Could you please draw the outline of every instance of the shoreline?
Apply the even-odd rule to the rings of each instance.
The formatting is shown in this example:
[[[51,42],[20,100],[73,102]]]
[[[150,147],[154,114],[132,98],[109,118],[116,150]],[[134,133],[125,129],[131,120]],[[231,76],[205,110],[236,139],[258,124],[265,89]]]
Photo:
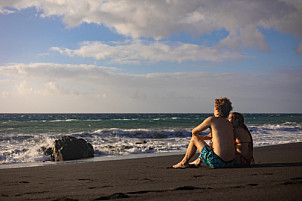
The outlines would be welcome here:
[[[176,169],[169,168],[174,164],[178,162],[182,159],[183,155],[176,155],[119,160],[57,165],[21,168],[0,169],[1,184],[1,189],[0,200],[78,200],[192,200],[231,200],[235,198],[241,200],[299,200],[302,195],[301,189],[302,185],[302,143],[292,143],[290,144],[275,145],[262,147],[255,147],[254,154],[256,163],[252,167],[242,168],[211,169],[203,166],[198,168]]]
[[[16,163],[12,163],[0,164],[0,170],[3,169],[19,168],[38,167],[50,166],[63,165],[71,164],[90,163],[106,161],[126,160],[131,159],[150,158],[154,157],[171,156],[180,155],[178,156],[184,155],[186,150],[184,150],[186,149],[175,152],[168,152],[148,153],[135,154],[123,155],[117,155],[99,156],[91,158],[75,160],[63,161],[57,161],[59,162],[52,161],[34,162]],[[286,145],[284,144],[276,144],[272,145],[266,145],[254,147],[254,148],[267,147],[271,146]],[[287,144],[291,144],[302,143],[302,142],[293,142],[289,143],[285,143]]]
[[[48,166],[65,165],[70,164],[91,163],[107,161],[125,160],[134,159],[149,158],[167,156],[177,156],[175,155],[184,156],[186,149],[175,152],[170,152],[148,153],[135,154],[123,155],[117,155],[99,156],[91,158],[75,160],[63,161],[57,161],[59,162],[52,161],[34,162],[16,163],[12,163],[0,164],[0,170],[4,169],[19,168],[40,167]],[[302,143],[302,142],[292,142],[290,143],[283,144],[265,145],[255,147],[253,147],[257,149],[263,147],[272,147],[281,145]]]
[[[56,161],[58,162],[53,161],[37,162],[16,163],[0,164],[0,170],[5,169],[20,168],[41,167],[48,166],[65,165],[72,164],[91,163],[109,161],[125,160],[136,159],[147,158],[158,157],[176,155],[180,155],[186,151],[184,149],[183,151],[175,152],[171,152],[151,153],[134,154],[124,155],[112,155],[95,157],[91,158],[74,160],[64,161]]]

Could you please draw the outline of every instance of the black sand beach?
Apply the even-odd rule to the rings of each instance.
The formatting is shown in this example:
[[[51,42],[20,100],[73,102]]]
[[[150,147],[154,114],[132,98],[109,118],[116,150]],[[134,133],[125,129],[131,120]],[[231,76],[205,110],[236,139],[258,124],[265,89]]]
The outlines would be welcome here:
[[[75,164],[53,165],[49,166],[5,169],[0,169],[1,187],[0,200],[122,200],[234,200],[301,200],[302,192],[302,143],[297,143],[293,144],[288,144],[255,148],[255,158],[256,164],[248,168],[210,169],[206,167],[179,169],[171,169],[170,166],[178,162],[184,155],[167,156],[139,159],[133,159],[114,161],[92,162]]]

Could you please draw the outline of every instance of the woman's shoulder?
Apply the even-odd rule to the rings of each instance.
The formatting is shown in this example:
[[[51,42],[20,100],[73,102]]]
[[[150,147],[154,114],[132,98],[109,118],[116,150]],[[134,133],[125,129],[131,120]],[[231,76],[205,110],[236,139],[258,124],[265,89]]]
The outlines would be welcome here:
[[[239,127],[234,128],[234,132],[245,132],[245,129],[239,126]]]
[[[247,141],[245,140],[251,141],[249,140],[250,138],[248,133],[244,128],[240,127],[236,127],[238,128],[234,128],[234,137],[240,139],[238,140],[242,140]]]

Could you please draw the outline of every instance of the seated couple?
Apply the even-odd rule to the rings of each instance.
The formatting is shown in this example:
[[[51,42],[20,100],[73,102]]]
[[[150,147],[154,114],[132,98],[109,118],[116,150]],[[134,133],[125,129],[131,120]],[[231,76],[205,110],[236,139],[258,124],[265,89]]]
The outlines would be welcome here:
[[[173,166],[173,168],[185,168],[191,165],[200,165],[202,162],[212,168],[221,168],[250,165],[253,159],[253,149],[252,138],[247,128],[244,123],[243,115],[239,113],[233,113],[229,114],[232,109],[232,104],[229,99],[225,98],[215,99],[214,116],[206,118],[201,124],[192,130],[192,137],[184,157],[181,162]],[[199,133],[207,129],[210,128],[211,130],[210,134],[206,136],[200,136]],[[189,163],[190,159],[196,154],[197,149],[199,150],[200,154],[198,158],[193,162]],[[204,140],[211,140],[211,148]]]

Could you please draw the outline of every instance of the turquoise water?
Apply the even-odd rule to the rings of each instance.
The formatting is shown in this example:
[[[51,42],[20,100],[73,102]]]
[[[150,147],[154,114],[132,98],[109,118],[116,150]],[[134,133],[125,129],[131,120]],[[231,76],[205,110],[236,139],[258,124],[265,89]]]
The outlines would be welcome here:
[[[0,135],[8,133],[19,133],[28,134],[41,133],[64,134],[82,132],[92,132],[99,129],[108,129],[112,128],[127,129],[152,129],[156,130],[163,129],[174,129],[191,128],[199,124],[204,119],[213,114],[0,114],[0,120],[1,126]],[[278,125],[286,123],[294,123],[301,124],[302,120],[302,114],[244,114],[246,125],[262,125],[267,124],[274,125]]]

